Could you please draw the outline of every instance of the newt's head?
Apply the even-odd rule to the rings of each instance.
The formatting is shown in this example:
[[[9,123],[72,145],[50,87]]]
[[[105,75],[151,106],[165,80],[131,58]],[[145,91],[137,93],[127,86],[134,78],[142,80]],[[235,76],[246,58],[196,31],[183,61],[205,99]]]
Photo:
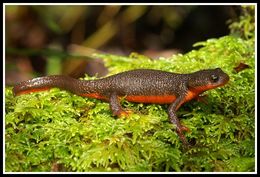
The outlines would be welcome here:
[[[192,76],[188,83],[188,85],[189,89],[190,89],[198,93],[199,93],[225,85],[229,80],[229,76],[225,73],[219,68],[215,68],[217,69],[213,69],[201,70],[191,74]]]

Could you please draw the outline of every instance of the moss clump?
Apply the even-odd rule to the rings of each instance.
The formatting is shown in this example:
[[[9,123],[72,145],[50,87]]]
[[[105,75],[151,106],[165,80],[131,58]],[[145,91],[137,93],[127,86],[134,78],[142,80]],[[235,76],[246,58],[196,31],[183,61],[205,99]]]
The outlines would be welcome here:
[[[134,53],[127,57],[112,55],[95,54],[96,57],[103,58],[110,71],[111,75],[122,71],[139,68],[151,68],[174,72],[187,73],[202,69],[219,67],[229,74],[230,82],[225,86],[208,92],[207,104],[192,101],[182,106],[178,112],[178,116],[183,124],[190,128],[191,132],[185,134],[187,139],[195,145],[188,149],[183,149],[177,134],[172,130],[175,126],[169,123],[165,105],[155,105],[135,104],[123,100],[123,106],[134,111],[129,117],[120,119],[112,116],[108,103],[93,99],[83,98],[62,90],[54,88],[48,91],[13,97],[10,87],[5,89],[5,171],[52,171],[55,167],[62,171],[198,171],[254,171],[255,157],[255,62],[254,44],[251,39],[246,39],[241,36],[230,35],[215,39],[211,39],[194,45],[202,47],[183,55],[175,55],[170,58],[161,58],[157,60],[152,60],[144,56]],[[233,68],[242,63],[251,66],[237,73]]]

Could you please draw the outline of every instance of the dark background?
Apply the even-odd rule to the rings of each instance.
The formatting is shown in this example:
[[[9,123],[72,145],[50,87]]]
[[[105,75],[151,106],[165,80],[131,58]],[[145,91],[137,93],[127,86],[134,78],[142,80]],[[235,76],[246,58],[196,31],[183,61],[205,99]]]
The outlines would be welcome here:
[[[76,78],[81,77],[86,73],[93,76],[97,73],[101,76],[105,75],[107,71],[100,60],[91,61],[84,59],[79,60],[69,56],[63,55],[69,52],[74,52],[84,55],[84,53],[90,54],[92,49],[113,54],[122,55],[128,55],[132,52],[137,52],[148,56],[154,59],[161,57],[169,57],[177,53],[185,53],[193,49],[192,45],[196,42],[206,40],[210,38],[217,38],[229,34],[228,20],[233,20],[238,18],[240,14],[240,6],[210,5],[184,5],[139,6],[92,6],[88,5],[84,6],[46,6],[40,5],[37,6],[5,5],[5,42],[6,51],[5,66],[5,77],[7,85],[12,85],[18,82],[39,76],[55,74],[62,74],[69,75]]]

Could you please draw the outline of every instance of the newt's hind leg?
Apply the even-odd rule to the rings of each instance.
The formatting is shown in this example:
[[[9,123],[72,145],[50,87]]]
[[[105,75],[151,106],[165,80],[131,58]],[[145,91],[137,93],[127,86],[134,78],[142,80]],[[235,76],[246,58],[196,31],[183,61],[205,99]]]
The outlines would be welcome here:
[[[122,107],[120,103],[120,99],[118,95],[114,92],[110,95],[109,100],[110,108],[114,116],[119,116],[117,117],[126,116],[130,113],[129,111],[125,111]]]

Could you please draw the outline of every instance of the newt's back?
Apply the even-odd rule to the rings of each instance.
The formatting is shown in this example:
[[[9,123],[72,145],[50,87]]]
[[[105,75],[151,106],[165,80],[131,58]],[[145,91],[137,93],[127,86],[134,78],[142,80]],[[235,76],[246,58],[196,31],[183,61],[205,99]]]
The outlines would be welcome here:
[[[133,70],[124,72],[104,78],[99,80],[100,84],[102,83],[105,92],[115,92],[122,96],[129,95],[162,95],[169,94],[175,91],[182,82],[185,82],[186,78],[184,74],[177,74],[158,70],[146,69],[139,69],[137,70]]]

